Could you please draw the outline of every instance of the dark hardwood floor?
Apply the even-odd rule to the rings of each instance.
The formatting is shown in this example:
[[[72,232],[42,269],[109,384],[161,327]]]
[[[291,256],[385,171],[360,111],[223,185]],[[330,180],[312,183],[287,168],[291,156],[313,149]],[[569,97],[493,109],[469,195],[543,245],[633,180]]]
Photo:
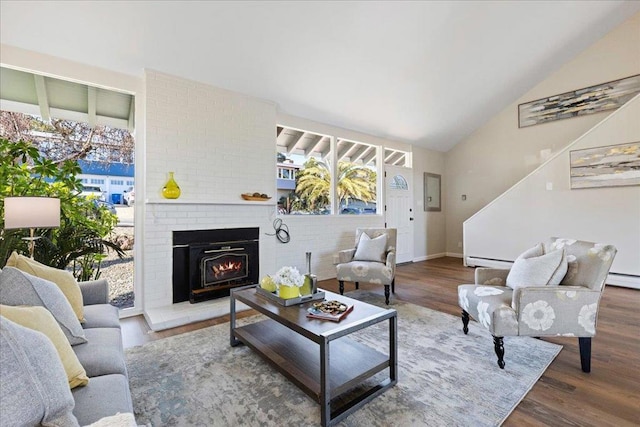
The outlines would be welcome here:
[[[577,338],[543,338],[564,346],[558,357],[554,360],[541,378],[505,422],[504,426],[639,426],[640,420],[640,291],[607,285],[601,301],[597,327],[597,334],[592,343],[592,371],[588,374],[581,372]],[[429,261],[400,265],[397,270],[395,298],[447,313],[459,316],[460,312],[457,301],[457,285],[464,283],[473,283],[474,269],[464,267],[461,260],[456,258],[441,258]],[[228,316],[159,332],[150,331],[141,315],[122,320],[123,340],[127,347],[229,321]],[[336,279],[319,282],[321,288],[337,292],[338,286]],[[361,288],[384,294],[382,287],[361,283]],[[507,346],[505,350],[506,370],[509,363]],[[486,377],[490,380],[491,372],[485,372]],[[494,346],[489,339],[486,346]]]

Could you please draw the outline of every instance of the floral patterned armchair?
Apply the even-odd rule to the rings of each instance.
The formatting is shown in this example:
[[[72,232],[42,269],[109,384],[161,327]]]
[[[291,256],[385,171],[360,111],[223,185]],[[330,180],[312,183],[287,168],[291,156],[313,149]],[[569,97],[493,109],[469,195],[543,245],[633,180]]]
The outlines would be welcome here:
[[[467,335],[469,318],[473,317],[492,334],[499,367],[505,369],[503,336],[557,336],[578,337],[582,370],[590,373],[591,349],[591,337],[595,336],[597,314],[606,279],[617,250],[614,246],[561,238],[552,238],[539,246],[545,257],[562,250],[561,257],[566,260],[563,270],[554,270],[551,275],[557,275],[559,283],[525,283],[521,283],[517,286],[508,286],[511,272],[519,261],[515,262],[511,269],[476,268],[474,285],[460,285],[458,289],[459,304],[462,309],[463,332]],[[542,269],[534,267],[534,276]],[[519,259],[535,249],[533,248],[519,257]]]
[[[387,229],[381,228],[357,228],[355,236],[355,248],[338,252],[337,276],[340,294],[344,294],[344,281],[353,281],[357,290],[360,282],[371,283],[385,285],[385,302],[389,305],[390,290],[395,293],[395,278],[396,258],[395,253],[397,234],[397,230],[392,228]]]

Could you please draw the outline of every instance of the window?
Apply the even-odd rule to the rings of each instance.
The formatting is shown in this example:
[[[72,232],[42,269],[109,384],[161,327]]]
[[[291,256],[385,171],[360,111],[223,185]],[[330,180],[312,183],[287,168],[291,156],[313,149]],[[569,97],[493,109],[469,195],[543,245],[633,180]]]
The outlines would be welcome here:
[[[390,181],[389,185],[391,189],[406,190],[408,190],[408,184],[406,180],[403,176],[399,175],[395,175]]]
[[[407,153],[402,151],[385,148],[384,153],[384,164],[388,165],[409,167]]]
[[[105,184],[105,180],[103,179],[101,179],[91,178],[90,181],[91,184]]]
[[[377,151],[375,146],[349,140],[337,138],[337,147],[338,174],[336,186],[336,196],[339,214],[352,215],[377,214]]]
[[[332,184],[331,169],[331,140],[329,136],[306,131],[277,126],[277,191],[278,211],[282,214],[329,214],[331,210],[330,189]]]
[[[278,178],[281,179],[291,180],[295,180],[296,174],[296,170],[295,168],[291,169],[292,168],[284,167],[280,166],[279,168],[278,166]]]
[[[277,126],[277,173],[278,209],[280,214],[328,214],[332,212],[332,195],[335,213],[356,215],[377,213],[377,188],[378,148],[373,145],[315,133],[303,130]],[[331,176],[336,169],[337,177]],[[335,151],[335,156],[332,150],[332,141]],[[335,169],[331,162],[336,162]]]
[[[122,180],[121,180],[114,179],[110,180],[111,185],[124,185],[124,181]]]
[[[127,186],[132,186],[134,185],[134,181],[132,180],[127,180],[126,183]]]

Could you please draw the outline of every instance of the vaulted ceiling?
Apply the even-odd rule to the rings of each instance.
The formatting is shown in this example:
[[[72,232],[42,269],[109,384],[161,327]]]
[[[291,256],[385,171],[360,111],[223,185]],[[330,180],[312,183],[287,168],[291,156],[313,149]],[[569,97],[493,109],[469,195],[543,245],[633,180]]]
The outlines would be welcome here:
[[[283,112],[337,126],[445,152],[570,59],[640,10],[640,1],[547,1],[331,2],[297,2],[275,1],[248,2],[108,1],[101,2],[1,1],[0,6],[0,39],[2,43],[140,77],[145,67],[274,101]]]

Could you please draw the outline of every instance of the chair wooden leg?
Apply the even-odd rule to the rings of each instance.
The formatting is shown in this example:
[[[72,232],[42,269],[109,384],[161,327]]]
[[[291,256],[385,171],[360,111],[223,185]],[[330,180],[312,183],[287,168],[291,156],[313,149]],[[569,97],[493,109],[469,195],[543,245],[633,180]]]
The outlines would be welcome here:
[[[359,289],[359,282],[355,282],[355,289]]]
[[[461,314],[462,318],[463,326],[463,331],[465,335],[468,334],[468,330],[469,316],[468,312],[467,312],[464,310],[463,309]]]
[[[395,293],[395,277],[394,277],[391,283],[391,292],[394,293]]]
[[[390,289],[390,285],[384,285],[385,290],[384,288],[385,300],[386,304],[389,305]]]
[[[340,280],[339,281],[339,291],[342,296],[344,293],[344,281]]]
[[[592,337],[579,337],[579,344],[581,364],[582,372],[589,373],[591,369],[591,347]]]
[[[498,358],[498,362],[497,360],[498,366],[502,369],[504,369],[505,364],[504,359],[504,352],[503,337],[498,337],[494,336],[493,339],[495,352]]]

